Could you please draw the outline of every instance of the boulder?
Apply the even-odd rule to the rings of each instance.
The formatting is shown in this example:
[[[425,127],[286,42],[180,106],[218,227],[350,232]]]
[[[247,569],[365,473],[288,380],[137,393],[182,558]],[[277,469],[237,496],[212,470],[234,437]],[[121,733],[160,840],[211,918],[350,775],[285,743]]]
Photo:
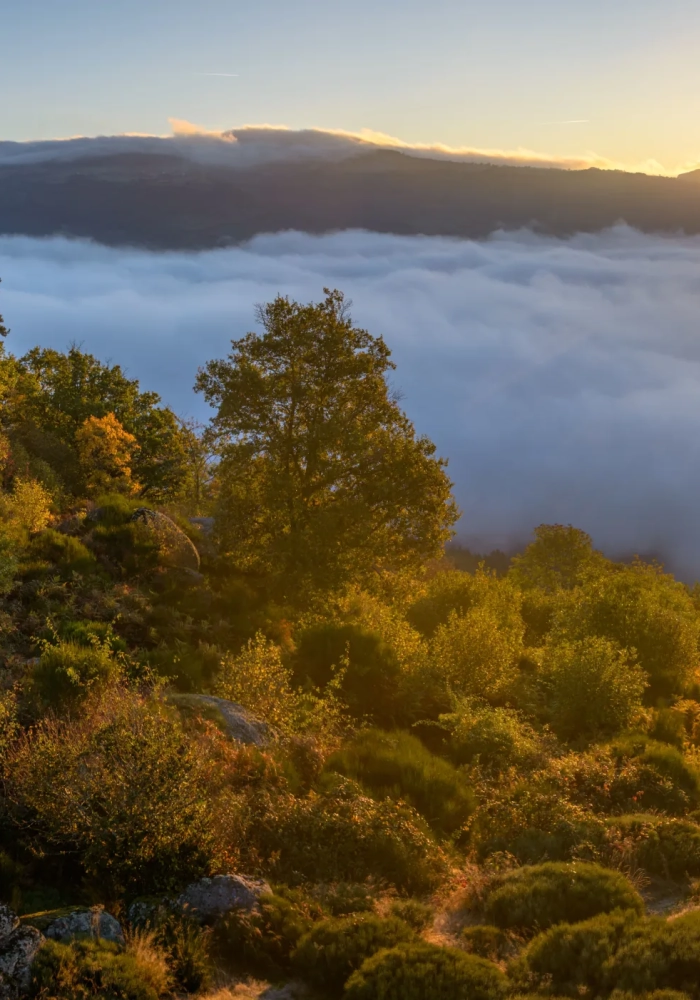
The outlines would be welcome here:
[[[78,909],[54,919],[46,928],[44,936],[64,943],[78,937],[91,937],[95,939],[101,939],[119,944],[124,944],[124,935],[120,924],[113,916],[98,908],[92,909]]]
[[[177,694],[169,696],[169,700],[185,714],[192,716],[199,716],[214,722],[232,739],[241,743],[262,747],[270,741],[270,731],[268,725],[239,704],[214,696],[199,694]]]
[[[170,518],[164,514],[141,506],[133,513],[131,520],[146,527],[158,542],[163,563],[175,568],[198,573],[200,565],[200,558],[196,547],[182,529]]]
[[[271,893],[271,888],[266,881],[238,875],[219,875],[212,878],[204,878],[188,886],[176,901],[177,909],[184,910],[204,921],[216,918],[238,909],[252,911],[257,909],[260,896]]]
[[[34,959],[44,940],[43,936],[36,928],[20,924],[17,916],[5,904],[0,904],[0,1000],[17,1000],[28,995],[31,977],[31,967]]]

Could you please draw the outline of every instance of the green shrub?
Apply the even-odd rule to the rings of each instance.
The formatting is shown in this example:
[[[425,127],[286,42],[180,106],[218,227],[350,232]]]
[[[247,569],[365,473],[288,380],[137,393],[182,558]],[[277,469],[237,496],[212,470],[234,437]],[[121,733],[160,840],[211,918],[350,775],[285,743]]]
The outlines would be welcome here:
[[[494,853],[507,852],[515,856],[522,864],[533,864],[546,860],[567,860],[573,857],[597,857],[597,852],[605,844],[606,831],[605,822],[584,806],[567,800],[567,786],[551,787],[548,782],[524,781],[500,795],[492,793],[490,798],[484,801],[475,815],[471,828],[471,840],[481,860]]]
[[[335,883],[328,886],[323,886],[318,894],[324,908],[331,916],[343,916],[357,913],[374,911],[376,903],[375,896],[371,888],[365,884],[357,883]]]
[[[43,944],[32,966],[32,995],[43,1000],[84,1000],[92,996],[104,1000],[157,1000],[165,994],[170,984],[164,955],[155,948],[149,938],[141,937],[124,950],[113,944],[103,941],[77,940],[69,944],[48,940]]]
[[[518,677],[518,660],[521,652],[524,627],[521,619],[516,623],[503,624],[496,611],[487,606],[475,606],[463,615],[452,612],[445,624],[439,626],[431,640],[430,653],[433,668],[443,684],[459,696],[483,698],[490,700],[500,700],[507,696]]]
[[[130,499],[121,493],[111,493],[98,497],[93,511],[89,518],[100,524],[112,527],[128,523],[135,510],[141,505],[141,501]]]
[[[27,550],[27,557],[32,560],[39,561],[46,561],[54,564],[63,572],[69,574],[73,572],[84,574],[95,572],[97,568],[97,563],[94,556],[80,539],[63,533],[53,529],[46,529],[31,540]]]
[[[619,845],[620,852],[632,856],[636,864],[651,874],[669,878],[681,879],[687,876],[700,876],[700,826],[687,820],[666,818],[656,815],[632,814],[611,819],[608,824],[612,835],[611,842],[613,846]]]
[[[104,689],[118,680],[122,672],[119,662],[113,658],[105,647],[98,644],[87,646],[74,642],[62,642],[57,645],[46,645],[31,675],[31,694],[40,706],[61,709],[84,699],[87,695]]]
[[[494,573],[479,568],[474,574],[456,570],[438,573],[429,580],[424,594],[414,600],[407,610],[407,617],[412,626],[428,638],[432,637],[438,628],[448,622],[451,614],[463,616],[476,607],[488,607],[494,613],[502,628],[519,630],[522,625],[520,617],[521,594],[509,580],[497,577]]]
[[[214,947],[219,960],[233,970],[241,968],[265,976],[276,976],[290,969],[292,953],[301,939],[323,915],[322,909],[300,891],[281,887],[274,893],[260,897],[258,911],[234,910],[218,921],[214,929]]]
[[[510,970],[512,978],[523,988],[534,991],[545,986],[553,992],[576,994],[585,987],[591,995],[599,995],[605,991],[605,969],[622,942],[640,919],[632,909],[599,915],[576,924],[559,923],[534,938]]]
[[[619,872],[588,863],[580,862],[562,863],[549,862],[517,869],[496,879],[486,899],[484,909],[488,918],[498,927],[528,930],[543,929],[562,921],[573,922],[585,920],[600,913],[610,912],[616,909],[643,911],[643,900],[628,880]]]
[[[357,734],[352,741],[330,757],[326,766],[328,771],[334,771],[358,781],[369,794],[378,799],[389,797],[406,801],[412,806],[439,832],[449,834],[460,828],[472,813],[475,805],[473,793],[462,775],[448,762],[430,753],[416,737],[404,732],[389,733],[378,730],[364,730]]]
[[[228,762],[230,743],[216,732],[196,733],[184,730],[177,717],[155,701],[116,690],[84,717],[68,721],[47,717],[15,742],[3,760],[4,806],[14,826],[15,836],[35,853],[62,856],[110,897],[175,891],[221,864],[233,842],[227,823],[235,823],[235,809],[227,790],[235,770]],[[221,808],[216,801],[219,795],[225,796]]]
[[[194,993],[207,987],[211,980],[212,967],[210,949],[211,928],[203,926],[190,916],[178,914],[170,914],[154,929],[157,941],[167,952],[172,976],[176,984],[188,993]]]
[[[637,994],[663,989],[685,992],[694,997],[700,996],[700,914],[696,911],[669,921],[657,918],[649,918],[633,926],[608,964],[606,974],[607,988],[627,991]]]
[[[351,712],[357,718],[367,717],[380,724],[392,724],[397,719],[397,689],[401,671],[401,664],[392,646],[385,641],[379,633],[355,624],[341,624],[326,622],[306,629],[300,634],[297,645],[296,677],[299,682],[308,681],[315,687],[324,688],[333,676],[333,670],[343,663],[345,668],[340,693]]]
[[[700,803],[700,772],[695,764],[678,749],[667,744],[654,741],[643,735],[631,735],[619,738],[610,745],[610,752],[620,761],[635,762],[640,770],[649,774],[648,788],[643,787],[647,782],[641,781],[639,790],[644,796],[644,807],[663,809],[667,811],[681,811]],[[663,788],[664,779],[671,787],[668,793]],[[652,780],[656,774],[661,780]]]
[[[652,724],[649,730],[649,736],[654,740],[661,743],[667,743],[682,750],[686,735],[686,722],[683,712],[673,708],[662,708],[654,711]]]
[[[326,881],[363,881],[371,878],[386,881],[400,889],[418,894],[432,890],[446,877],[448,869],[445,855],[424,827],[421,817],[409,807],[389,801],[377,802],[363,795],[350,782],[330,793],[321,795],[313,793],[304,798],[274,797],[255,819],[256,850],[266,857],[272,876],[289,883],[305,880]]]
[[[367,960],[349,979],[345,988],[345,1000],[459,1000],[500,1000],[507,991],[507,981],[502,972],[493,964],[485,959],[450,948],[443,948],[422,942],[404,945],[380,952]]]
[[[405,899],[401,900],[396,900],[391,903],[389,910],[391,916],[402,920],[415,930],[419,932],[425,929],[432,924],[434,917],[434,912],[432,907],[415,899]]]
[[[91,546],[97,555],[111,567],[127,577],[145,575],[157,568],[160,563],[160,545],[156,536],[142,523],[130,522],[117,524],[99,523],[92,532],[90,539]]]
[[[454,711],[439,720],[451,731],[450,756],[458,764],[479,764],[483,769],[497,773],[512,767],[530,769],[538,763],[543,763],[548,752],[553,750],[554,738],[540,735],[514,709],[490,706],[463,700],[457,702]]]
[[[511,940],[507,933],[500,928],[489,925],[466,926],[461,932],[460,943],[465,950],[492,961],[498,961],[502,959],[510,944]]]
[[[414,939],[414,931],[402,921],[395,918],[383,919],[373,914],[362,914],[325,920],[317,924],[300,940],[293,957],[294,964],[305,978],[321,989],[337,990],[341,988],[353,971],[359,968],[365,960],[382,949],[391,948]]]
[[[617,649],[613,643],[601,637],[589,637],[578,641],[550,643],[545,647],[541,676],[553,728],[560,737],[567,739],[600,735],[613,735],[629,727],[639,715],[642,705],[642,695],[647,685],[645,672],[626,651]]]
[[[126,642],[115,633],[111,623],[85,619],[83,620],[69,620],[61,622],[57,629],[58,635],[62,640],[84,646],[93,646],[98,645],[113,652],[126,652],[127,647]]]
[[[700,622],[690,594],[683,585],[661,571],[660,567],[637,562],[630,566],[615,566],[612,571],[596,577],[577,590],[572,591],[560,602],[553,628],[558,638],[575,639],[598,636],[608,639],[619,649],[635,649],[640,665],[648,675],[649,685],[647,696],[649,702],[683,692],[691,681],[698,664],[698,642]]]

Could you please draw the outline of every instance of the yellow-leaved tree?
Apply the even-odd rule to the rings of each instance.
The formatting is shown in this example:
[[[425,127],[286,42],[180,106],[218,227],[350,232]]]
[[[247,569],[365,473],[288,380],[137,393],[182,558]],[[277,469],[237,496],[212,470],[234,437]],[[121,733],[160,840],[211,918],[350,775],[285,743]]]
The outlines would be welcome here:
[[[136,437],[125,429],[112,412],[103,417],[92,416],[86,419],[76,433],[76,442],[87,491],[93,494],[110,491],[132,494],[139,489],[139,484],[132,479],[132,463],[134,455],[139,447]]]

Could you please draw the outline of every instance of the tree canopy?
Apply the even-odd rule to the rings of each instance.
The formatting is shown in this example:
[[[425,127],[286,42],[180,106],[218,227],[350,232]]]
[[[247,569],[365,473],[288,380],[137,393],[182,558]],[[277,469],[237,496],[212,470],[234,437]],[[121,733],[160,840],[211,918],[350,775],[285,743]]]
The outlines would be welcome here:
[[[294,585],[332,585],[379,570],[415,565],[440,551],[458,515],[445,470],[446,461],[435,457],[435,446],[425,437],[419,437],[389,388],[388,375],[394,366],[385,342],[353,324],[342,292],[327,290],[324,301],[303,305],[280,296],[258,310],[263,330],[233,341],[229,357],[208,363],[199,373],[195,387],[218,409],[212,423],[221,443],[219,534],[229,555],[242,567],[283,578]]]

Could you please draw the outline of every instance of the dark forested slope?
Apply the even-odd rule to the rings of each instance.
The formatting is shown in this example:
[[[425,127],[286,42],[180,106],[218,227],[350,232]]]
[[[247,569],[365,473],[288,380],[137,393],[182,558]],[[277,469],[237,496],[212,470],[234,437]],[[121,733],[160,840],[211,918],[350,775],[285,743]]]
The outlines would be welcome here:
[[[246,168],[197,163],[181,155],[140,152],[91,156],[70,160],[0,165],[0,233],[42,236],[60,234],[90,238],[113,245],[130,244],[165,249],[207,248],[248,239],[258,233],[293,229],[315,233],[351,228],[390,233],[438,235],[480,238],[500,228],[513,229],[528,226],[556,235],[596,231],[623,221],[645,232],[700,232],[700,187],[686,180],[592,169],[578,171],[462,163],[413,157],[396,151],[380,150],[331,162],[324,160],[287,161]]]

